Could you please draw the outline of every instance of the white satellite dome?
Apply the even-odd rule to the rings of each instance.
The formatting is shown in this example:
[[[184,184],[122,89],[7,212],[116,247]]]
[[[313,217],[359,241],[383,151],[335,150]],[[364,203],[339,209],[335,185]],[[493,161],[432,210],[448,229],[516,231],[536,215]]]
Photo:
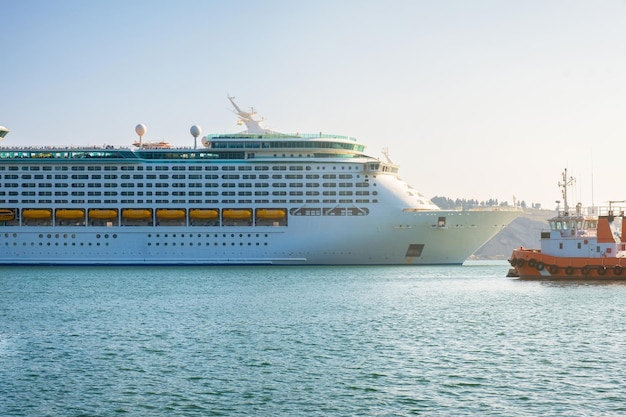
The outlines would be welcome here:
[[[147,131],[147,129],[145,125],[143,124],[139,124],[135,127],[135,131],[140,137],[144,136]]]
[[[193,137],[196,138],[201,135],[202,131],[201,127],[197,125],[194,125],[190,127],[190,132]]]

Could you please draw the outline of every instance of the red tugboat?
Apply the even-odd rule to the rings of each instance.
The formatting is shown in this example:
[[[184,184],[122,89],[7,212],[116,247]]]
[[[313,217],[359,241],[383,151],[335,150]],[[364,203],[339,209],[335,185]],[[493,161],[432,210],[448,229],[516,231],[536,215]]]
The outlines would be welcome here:
[[[615,206],[615,202],[609,202],[609,208],[592,208],[584,213],[580,203],[576,204],[575,212],[570,211],[567,200],[567,187],[573,182],[573,178],[567,179],[567,169],[563,173],[563,182],[558,183],[562,190],[564,203],[563,210],[557,208],[557,216],[549,219],[550,231],[541,233],[541,249],[529,249],[521,247],[514,250],[509,262],[513,268],[507,275],[524,279],[607,279],[611,280],[626,279],[626,221],[624,221],[624,210]]]

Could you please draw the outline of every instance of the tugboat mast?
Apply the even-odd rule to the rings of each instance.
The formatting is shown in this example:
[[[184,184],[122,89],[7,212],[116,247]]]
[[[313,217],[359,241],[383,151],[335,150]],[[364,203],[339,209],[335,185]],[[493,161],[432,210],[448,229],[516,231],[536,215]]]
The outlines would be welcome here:
[[[557,183],[562,189],[562,193],[564,204],[564,214],[565,216],[569,216],[569,207],[567,197],[567,187],[575,182],[575,180],[573,177],[567,178],[567,168],[565,168],[562,174],[562,182]]]

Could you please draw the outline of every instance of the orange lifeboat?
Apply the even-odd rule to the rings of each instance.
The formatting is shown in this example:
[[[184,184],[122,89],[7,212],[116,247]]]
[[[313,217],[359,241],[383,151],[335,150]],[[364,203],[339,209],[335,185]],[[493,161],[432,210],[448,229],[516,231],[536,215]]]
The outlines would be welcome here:
[[[96,219],[103,220],[112,219],[117,217],[117,210],[113,209],[90,209],[88,213],[90,219]]]
[[[56,217],[57,219],[68,220],[77,220],[84,219],[85,215],[85,214],[84,210],[80,209],[57,209],[56,212]]]
[[[252,213],[250,209],[227,209],[223,210],[223,217],[228,219],[239,220],[247,220],[251,219],[252,215]]]
[[[185,210],[181,209],[157,209],[156,216],[157,214],[157,218],[167,220],[171,220],[184,219],[185,217]]]
[[[209,209],[192,209],[189,214],[190,218],[195,219],[202,219],[204,220],[215,219],[219,217],[219,213],[217,210]]]
[[[286,212],[284,209],[261,209],[257,210],[257,217],[263,219],[280,219],[285,218]]]
[[[153,216],[151,210],[147,209],[124,209],[122,212],[122,216],[124,219],[135,220],[144,220],[149,219]]]
[[[0,209],[0,221],[9,221],[14,219],[15,218],[15,214],[13,210],[7,209]]]
[[[49,209],[24,209],[22,213],[23,218],[28,219],[50,219],[52,216],[52,211]]]

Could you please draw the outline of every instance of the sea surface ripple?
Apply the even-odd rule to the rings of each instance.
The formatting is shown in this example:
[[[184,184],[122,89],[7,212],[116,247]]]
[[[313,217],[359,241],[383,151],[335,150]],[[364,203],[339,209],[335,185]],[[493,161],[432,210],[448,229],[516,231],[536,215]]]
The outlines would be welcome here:
[[[537,282],[505,278],[507,265],[498,263],[445,267],[256,267],[85,268],[21,267],[0,268],[0,415],[5,416],[236,416],[244,415],[267,416],[406,416],[410,415],[553,416],[626,416],[626,320],[626,285],[619,282]]]

